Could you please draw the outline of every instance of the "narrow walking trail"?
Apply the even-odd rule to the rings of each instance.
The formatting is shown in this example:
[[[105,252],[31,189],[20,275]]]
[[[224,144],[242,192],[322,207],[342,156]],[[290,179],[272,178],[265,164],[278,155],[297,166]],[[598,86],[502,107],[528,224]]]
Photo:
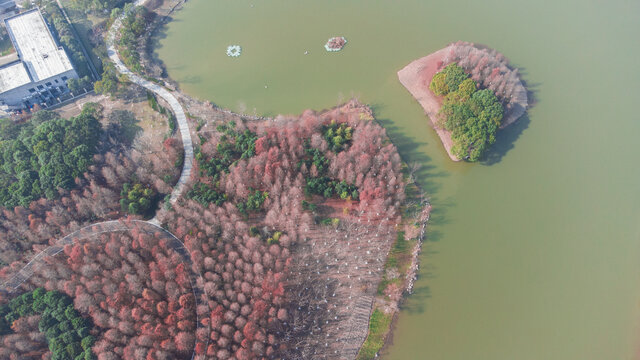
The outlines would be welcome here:
[[[120,28],[122,24],[122,20],[127,14],[123,13],[119,18],[115,20],[107,36],[107,52],[110,59],[115,65],[117,71],[128,77],[131,82],[143,87],[164,99],[170,106],[175,116],[181,136],[184,152],[184,160],[181,175],[171,194],[170,203],[173,204],[178,199],[190,177],[194,158],[193,145],[188,124],[184,110],[178,100],[165,88],[157,84],[147,80],[129,70],[120,59],[115,46],[115,40]],[[143,5],[148,0],[139,0],[134,3],[134,7]],[[154,217],[150,222],[158,225],[158,220]]]
[[[131,81],[153,92],[167,101],[170,105],[178,122],[184,150],[184,159],[182,171],[179,179],[175,185],[170,198],[170,203],[175,203],[182,193],[190,177],[193,163],[193,147],[188,123],[183,108],[175,97],[163,87],[144,79],[130,71],[122,62],[118,55],[114,45],[114,38],[120,27],[122,18],[127,14],[123,15],[115,21],[110,30],[107,39],[109,57],[115,64],[118,71],[128,76]],[[89,236],[109,232],[130,230],[123,220],[113,220],[91,224],[63,237],[54,245],[50,246],[38,254],[2,286],[9,291],[13,291],[33,274],[33,270],[48,256],[53,256],[61,252],[65,244],[73,244],[73,238],[85,239]],[[159,221],[155,217],[149,221],[131,220],[136,223],[147,223],[160,229],[179,241],[175,236],[160,226]],[[136,6],[143,4],[146,0],[136,1]],[[191,257],[185,248],[186,255]],[[89,233],[83,237],[78,235]]]

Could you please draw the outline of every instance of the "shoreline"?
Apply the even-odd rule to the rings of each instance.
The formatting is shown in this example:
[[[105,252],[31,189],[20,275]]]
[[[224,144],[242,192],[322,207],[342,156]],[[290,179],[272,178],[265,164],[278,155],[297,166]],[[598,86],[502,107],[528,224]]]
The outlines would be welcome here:
[[[431,125],[438,135],[450,159],[456,161],[462,161],[450,152],[453,145],[450,132],[443,128],[437,127],[437,114],[441,106],[441,100],[436,97],[429,89],[428,85],[435,74],[438,70],[438,62],[443,61],[451,45],[446,47],[419,59],[413,61],[396,73],[400,82],[419,103],[430,120]]]
[[[422,211],[418,214],[404,218],[397,226],[402,227],[411,222],[418,223],[418,236],[407,236],[404,240],[410,243],[409,254],[402,260],[407,270],[401,272],[402,283],[400,297],[392,299],[384,295],[373,295],[369,315],[366,324],[365,336],[353,357],[355,360],[359,355],[369,336],[370,324],[374,310],[383,308],[390,312],[386,315],[392,316],[388,326],[384,330],[382,347],[375,353],[378,354],[391,343],[396,321],[400,311],[400,306],[412,292],[413,285],[418,276],[419,266],[419,257],[426,234],[431,206],[424,196],[423,192],[415,182],[406,182],[417,187],[421,200]],[[174,82],[165,72],[158,78],[166,84],[171,84],[177,96],[184,104],[200,105],[210,105],[212,110],[243,118],[249,120],[267,120],[268,118],[260,116],[256,118],[242,114],[237,114],[229,110],[217,106],[210,101],[198,100],[181,91],[178,83]],[[163,4],[154,9],[150,9],[159,15],[157,23],[142,42],[146,43],[164,26],[172,19],[172,14],[176,11],[182,9],[186,1],[182,0],[165,0]],[[146,64],[164,69],[164,64],[152,55],[153,48],[147,48],[143,54],[143,60]],[[351,102],[350,101],[332,108],[315,111],[317,113],[324,113],[337,110]],[[270,119],[275,121],[293,116],[291,115],[278,115]],[[170,11],[161,15],[157,12],[166,6],[169,3]],[[387,254],[384,261],[388,261],[391,255]],[[305,111],[297,116],[304,116]],[[452,145],[449,137],[449,147]],[[447,131],[441,130],[444,134]],[[373,120],[373,115],[369,114]],[[187,105],[187,109],[191,107]],[[409,202],[409,198],[405,202]]]
[[[517,121],[526,111],[529,101],[527,91],[518,73],[518,69],[510,66],[504,55],[486,46],[459,41],[449,45],[426,56],[413,61],[397,72],[398,80],[422,107],[425,113],[429,118],[432,126],[440,138],[451,160],[462,161],[450,152],[453,145],[451,132],[438,125],[438,113],[442,105],[443,97],[433,94],[429,86],[434,75],[446,65],[453,63],[459,63],[467,74],[482,88],[491,90],[498,98],[503,106],[504,112],[499,129],[503,129]]]

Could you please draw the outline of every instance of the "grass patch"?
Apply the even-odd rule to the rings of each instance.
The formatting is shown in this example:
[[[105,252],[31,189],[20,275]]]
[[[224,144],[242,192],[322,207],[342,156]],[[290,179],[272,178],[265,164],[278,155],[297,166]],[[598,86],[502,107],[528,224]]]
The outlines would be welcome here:
[[[395,241],[390,251],[385,264],[385,270],[393,268],[397,268],[400,274],[405,274],[409,261],[406,261],[410,258],[411,246],[410,241],[405,240],[405,235],[404,231],[399,231]],[[387,279],[386,270],[383,278],[378,285],[377,291],[378,295],[382,296],[386,287],[390,284],[395,283],[401,286],[402,284],[403,275],[394,279]]]
[[[385,314],[378,309],[375,309],[372,314],[370,319],[368,335],[356,359],[361,360],[374,359],[376,354],[378,353],[384,344],[384,337],[388,330],[392,320],[390,315]]]
[[[398,267],[402,257],[408,255],[410,250],[409,241],[405,240],[405,235],[404,231],[400,231],[397,233],[397,237],[391,249],[384,268]]]
[[[394,279],[387,279],[386,277],[378,284],[377,293],[380,296],[384,295],[384,291],[388,285],[392,284],[393,283],[397,284],[398,286],[402,286],[402,278],[399,277]]]
[[[338,218],[323,218],[318,220],[319,225],[332,226],[335,228],[337,228],[340,223],[340,219]]]
[[[11,41],[8,36],[9,35],[5,35],[5,37],[1,40],[0,41],[0,56],[3,56],[8,55],[14,52],[15,52]]]

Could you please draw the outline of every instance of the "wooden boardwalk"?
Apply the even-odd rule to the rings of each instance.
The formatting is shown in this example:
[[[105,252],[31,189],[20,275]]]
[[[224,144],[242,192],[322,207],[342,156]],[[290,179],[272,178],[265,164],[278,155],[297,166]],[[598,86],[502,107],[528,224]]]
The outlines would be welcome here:
[[[340,340],[343,344],[340,356],[341,359],[355,359],[368,334],[369,324],[374,298],[368,295],[360,297],[357,301],[352,315],[349,321],[349,329]]]

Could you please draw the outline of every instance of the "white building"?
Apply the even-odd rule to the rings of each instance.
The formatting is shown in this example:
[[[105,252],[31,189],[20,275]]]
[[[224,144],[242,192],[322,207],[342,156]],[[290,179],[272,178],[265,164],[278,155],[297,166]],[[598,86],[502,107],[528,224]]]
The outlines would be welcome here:
[[[38,8],[4,19],[5,26],[17,53],[0,58],[0,107],[11,109],[16,109],[30,107],[36,103],[43,103],[67,91],[67,80],[78,76],[63,48],[57,45]]]

